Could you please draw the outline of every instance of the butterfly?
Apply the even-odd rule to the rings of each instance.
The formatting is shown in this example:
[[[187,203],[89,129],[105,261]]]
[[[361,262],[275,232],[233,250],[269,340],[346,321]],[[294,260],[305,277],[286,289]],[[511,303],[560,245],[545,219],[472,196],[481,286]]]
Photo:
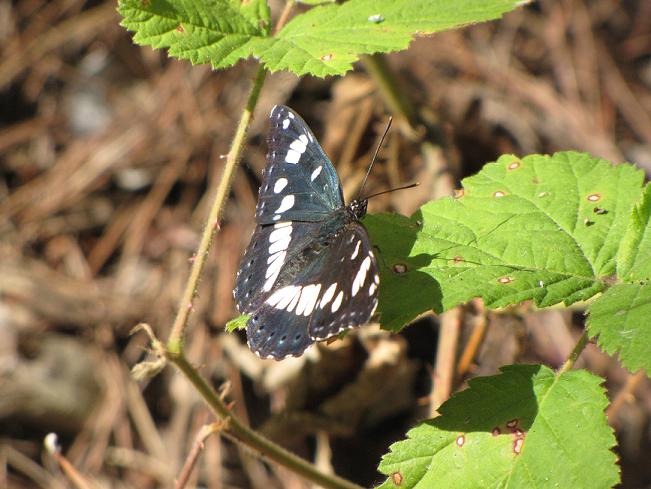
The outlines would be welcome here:
[[[302,118],[290,108],[278,104],[271,111],[266,166],[263,172],[256,210],[256,227],[241,263],[233,293],[239,311],[250,315],[246,327],[248,346],[259,356],[278,360],[291,356],[300,356],[312,343],[332,337],[345,330],[368,322],[377,307],[379,280],[378,267],[367,232],[360,221],[367,211],[367,199],[354,200],[345,206],[340,180],[333,165]]]

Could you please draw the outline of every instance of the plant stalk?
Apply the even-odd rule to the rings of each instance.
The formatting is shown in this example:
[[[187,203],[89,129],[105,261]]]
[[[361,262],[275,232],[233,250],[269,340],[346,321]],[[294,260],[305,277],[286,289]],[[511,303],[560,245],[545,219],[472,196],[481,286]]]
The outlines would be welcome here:
[[[240,159],[245,145],[246,135],[259,94],[267,73],[266,69],[261,65],[256,73],[247,103],[236,130],[217,191],[207,219],[207,223],[203,231],[200,243],[194,258],[189,278],[182,296],[167,344],[167,350],[173,354],[180,354],[183,350],[185,332],[194,300],[197,296],[199,283],[215,234],[219,228],[225,205],[235,174]]]
[[[567,372],[573,368],[575,363],[580,355],[587,345],[589,340],[587,330],[584,330],[566,361],[558,371],[557,375]]]
[[[197,371],[187,360],[182,353],[178,355],[169,355],[169,359],[176,365],[201,395],[214,413],[224,420],[222,427],[222,433],[235,441],[243,444],[248,448],[255,450],[260,456],[274,462],[278,463],[299,475],[326,489],[362,489],[361,487],[351,482],[332,474],[325,474],[321,472],[312,464],[279,446],[241,423],[230,411],[212,387],[199,375]]]

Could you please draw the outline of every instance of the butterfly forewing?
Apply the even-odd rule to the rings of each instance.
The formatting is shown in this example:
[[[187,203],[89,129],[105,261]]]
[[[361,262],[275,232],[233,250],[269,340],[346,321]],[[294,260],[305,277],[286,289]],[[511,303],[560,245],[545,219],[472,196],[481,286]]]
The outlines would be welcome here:
[[[316,222],[326,219],[335,209],[342,208],[344,204],[340,182],[333,166],[307,125],[295,112],[284,106],[276,105],[270,115],[271,127],[268,138],[267,164],[264,172],[256,210],[256,219],[259,224],[270,224],[281,221],[292,220]]]
[[[247,325],[247,335],[250,348],[263,357],[281,358],[301,355],[307,347],[315,341],[332,337],[345,329],[367,323],[376,308],[379,280],[376,261],[365,230],[359,223],[351,222],[328,245],[293,281],[275,289],[253,314]]]

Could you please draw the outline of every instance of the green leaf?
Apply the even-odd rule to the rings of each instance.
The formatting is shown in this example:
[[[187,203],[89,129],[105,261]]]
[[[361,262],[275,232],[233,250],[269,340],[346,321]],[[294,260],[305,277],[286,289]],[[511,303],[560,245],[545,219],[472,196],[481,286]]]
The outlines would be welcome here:
[[[628,228],[622,241],[618,256],[618,266],[617,268],[618,276],[628,281],[643,279],[647,280],[651,278],[651,184],[647,184],[641,202],[633,209]]]
[[[316,7],[301,15],[294,17],[277,35],[266,43],[256,45],[255,52],[271,71],[287,69],[298,75],[312,74],[317,76],[340,75],[351,69],[361,54],[384,53],[405,49],[416,35],[426,35],[476,22],[498,19],[503,14],[516,8],[520,2],[513,0],[351,0],[344,3]]]
[[[226,332],[231,333],[237,330],[246,328],[246,323],[251,316],[244,314],[227,322],[225,326]]]
[[[503,366],[501,375],[472,379],[468,389],[455,395],[438,409],[441,416],[423,423],[408,432],[408,439],[393,444],[378,468],[388,478],[380,488],[420,489],[497,487],[504,488],[553,488],[564,487],[598,489],[611,487],[620,481],[615,454],[610,450],[615,444],[614,432],[608,425],[604,411],[608,401],[601,386],[602,379],[584,370],[570,371],[557,376],[547,367],[535,365]]]
[[[296,15],[275,37],[270,37],[270,12],[265,0],[118,0],[118,10],[123,17],[122,26],[135,32],[134,41],[139,44],[168,49],[171,56],[197,63],[209,63],[215,68],[230,67],[239,60],[255,55],[272,71],[287,69],[298,75],[313,74],[319,76],[344,74],[362,54],[397,51],[407,47],[415,35],[425,35],[471,23],[495,19],[518,6],[519,0],[366,0],[350,0],[344,3],[317,6],[304,13]],[[313,0],[303,0],[311,4],[323,3]]]
[[[269,36],[271,25],[270,10],[265,0],[182,0],[118,0],[118,11],[124,17],[121,25],[130,30],[135,31],[134,42],[143,45],[150,45],[154,48],[169,48],[169,55],[181,59],[189,60],[194,64],[209,63],[215,68],[223,68],[231,66],[239,60],[250,56],[256,43],[262,41]]]
[[[632,371],[642,368],[651,373],[651,323],[649,319],[651,315],[651,282],[628,284],[618,284],[609,289],[589,306],[588,330],[591,336],[598,336],[597,340],[599,347],[610,354],[619,353],[622,364]]]
[[[410,218],[388,214],[368,216],[364,222],[378,251],[381,274],[380,303],[381,323],[385,329],[397,330],[419,314],[430,309],[441,312],[476,297],[482,297],[487,307],[496,308],[531,300],[540,307],[586,300],[607,287],[616,269],[616,257],[634,205],[641,195],[644,173],[632,166],[624,164],[615,166],[604,160],[573,152],[564,152],[549,156],[533,155],[520,159],[511,155],[502,156],[497,162],[486,165],[480,173],[463,181],[463,195],[458,198],[446,198],[427,203]]]

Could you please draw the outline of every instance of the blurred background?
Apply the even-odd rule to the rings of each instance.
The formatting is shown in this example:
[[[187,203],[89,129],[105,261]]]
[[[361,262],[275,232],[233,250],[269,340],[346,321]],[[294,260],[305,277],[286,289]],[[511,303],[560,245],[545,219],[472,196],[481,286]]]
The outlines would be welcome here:
[[[70,488],[70,482],[42,447],[45,434],[57,432],[65,457],[98,488],[170,488],[202,425],[214,420],[184,378],[170,367],[148,382],[133,382],[128,369],[148,356],[145,334],[128,335],[134,325],[144,320],[166,339],[188,272],[215,186],[256,69],[252,61],[221,72],[166,58],[166,53],[136,46],[120,24],[115,1],[47,0],[0,1],[0,488]],[[231,297],[235,273],[251,232],[260,173],[265,164],[267,115],[275,103],[286,103],[303,115],[336,165],[348,198],[356,191],[390,112],[372,70],[385,62],[395,78],[412,124],[399,117],[371,174],[369,192],[419,180],[419,188],[373,199],[369,212],[392,211],[410,214],[427,200],[451,194],[460,181],[503,153],[530,154],[576,149],[617,162],[629,161],[651,173],[651,2],[643,0],[544,0],[507,15],[501,20],[415,40],[408,51],[361,63],[344,78],[298,78],[286,73],[273,74],[264,85],[245,152],[192,316],[187,356],[218,389],[226,383],[234,411],[250,425],[317,464],[367,487],[382,480],[375,468],[390,444],[430,414],[439,325],[434,315],[425,315],[399,335],[388,335],[372,324],[297,359],[279,362],[258,360],[248,349],[241,334],[223,334],[224,323],[237,315]],[[458,369],[453,388],[463,388],[468,377],[495,374],[501,364],[538,361],[557,368],[569,353],[583,325],[583,309],[535,311],[527,304],[498,313],[485,311],[477,301],[462,311],[459,355],[478,326],[484,329],[473,359]],[[651,382],[643,374],[631,375],[592,345],[583,354],[579,365],[605,377],[609,397],[616,401],[608,417],[618,436],[623,488],[651,488]],[[208,437],[190,485],[211,488],[306,488],[310,485],[280,467],[268,466],[228,440]],[[283,3],[270,2],[277,17]]]

